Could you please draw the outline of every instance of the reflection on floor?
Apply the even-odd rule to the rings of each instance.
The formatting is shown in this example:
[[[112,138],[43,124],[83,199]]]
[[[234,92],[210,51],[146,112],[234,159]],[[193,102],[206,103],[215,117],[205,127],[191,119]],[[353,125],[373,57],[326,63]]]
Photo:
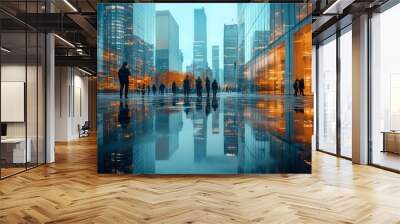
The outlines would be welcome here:
[[[292,97],[228,94],[223,94],[215,98],[184,97],[182,95],[148,96],[133,95],[127,100],[121,100],[115,94],[98,94],[98,134],[99,154],[98,163],[99,172],[104,173],[119,172],[123,173],[166,174],[225,174],[248,173],[309,173],[311,169],[311,142],[313,115],[313,103],[311,97]]]
[[[375,151],[372,158],[373,158],[373,164],[379,165],[381,166],[400,171],[400,155],[395,153],[387,152]]]
[[[26,163],[28,164],[22,163],[15,164],[9,163],[2,163],[1,166],[2,166],[0,169],[1,178],[3,178],[19,173],[31,168],[35,167],[39,164],[33,163]],[[1,164],[1,160],[0,162]]]
[[[18,167],[16,168],[1,168],[1,177],[3,178],[17,173],[21,172],[25,170],[25,167],[22,168]]]

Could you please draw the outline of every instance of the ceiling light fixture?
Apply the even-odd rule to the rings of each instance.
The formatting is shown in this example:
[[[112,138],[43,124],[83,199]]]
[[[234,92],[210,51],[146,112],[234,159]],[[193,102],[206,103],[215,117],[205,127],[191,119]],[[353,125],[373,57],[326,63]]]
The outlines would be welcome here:
[[[322,14],[325,15],[338,15],[343,13],[343,10],[353,3],[356,0],[337,0],[325,10],[324,11]]]
[[[7,53],[10,53],[12,51],[6,48],[2,47],[1,46],[1,51],[3,51]]]
[[[68,0],[64,0],[64,3],[68,5],[74,12],[78,12],[78,11]]]
[[[53,35],[58,38],[58,39],[62,41],[66,44],[73,48],[75,48],[75,45],[74,45],[70,42],[60,36],[56,34]]]
[[[78,67],[78,71],[79,70],[84,73],[90,76],[93,75],[93,74],[85,70]]]

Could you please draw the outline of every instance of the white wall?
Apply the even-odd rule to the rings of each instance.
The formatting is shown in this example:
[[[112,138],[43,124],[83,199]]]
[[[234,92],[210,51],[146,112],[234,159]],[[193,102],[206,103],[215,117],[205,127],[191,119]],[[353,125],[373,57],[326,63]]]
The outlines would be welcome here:
[[[83,125],[85,121],[88,121],[88,77],[86,76],[76,68],[68,67],[56,67],[55,96],[55,141],[70,141],[79,137],[78,128],[78,124]]]

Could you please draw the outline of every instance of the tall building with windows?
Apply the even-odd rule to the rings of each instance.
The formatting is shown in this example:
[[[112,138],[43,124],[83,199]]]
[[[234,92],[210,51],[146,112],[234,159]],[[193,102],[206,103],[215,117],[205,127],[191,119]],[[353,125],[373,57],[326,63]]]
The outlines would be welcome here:
[[[162,11],[157,11],[156,14],[156,68],[158,73],[169,71],[181,71],[181,52],[179,48],[179,27],[176,21],[172,15],[167,9]]]
[[[236,89],[237,87],[238,80],[237,79],[237,73],[236,68],[237,70],[238,52],[238,25],[236,24],[233,24],[229,25],[224,25],[224,84],[226,87]]]
[[[183,72],[183,62],[184,58],[183,53],[181,49],[179,49],[178,64],[178,70],[179,72]]]
[[[212,67],[213,79],[216,79],[219,84],[219,47],[218,45],[214,45],[213,47],[212,45]]]
[[[154,4],[115,4],[109,5],[105,4],[98,7],[102,13],[98,16],[105,22],[98,29],[101,34],[98,42],[99,56],[104,59],[98,66],[98,79],[101,84],[99,90],[116,90],[118,83],[118,70],[124,61],[130,65],[132,76],[139,79],[145,76],[152,76],[155,70],[154,65],[155,23],[155,8]]]
[[[207,59],[207,19],[204,8],[194,9],[194,31],[193,54],[193,59],[194,75],[197,77],[203,75],[208,66]]]

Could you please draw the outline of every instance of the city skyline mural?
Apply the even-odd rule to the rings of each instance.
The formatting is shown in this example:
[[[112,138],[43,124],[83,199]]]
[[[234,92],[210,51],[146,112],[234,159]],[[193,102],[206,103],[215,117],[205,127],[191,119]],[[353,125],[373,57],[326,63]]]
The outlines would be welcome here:
[[[311,173],[311,149],[314,119],[312,69],[311,4],[295,3],[102,3],[98,5],[98,69],[97,114],[98,173],[163,174],[254,174],[277,173]]]

